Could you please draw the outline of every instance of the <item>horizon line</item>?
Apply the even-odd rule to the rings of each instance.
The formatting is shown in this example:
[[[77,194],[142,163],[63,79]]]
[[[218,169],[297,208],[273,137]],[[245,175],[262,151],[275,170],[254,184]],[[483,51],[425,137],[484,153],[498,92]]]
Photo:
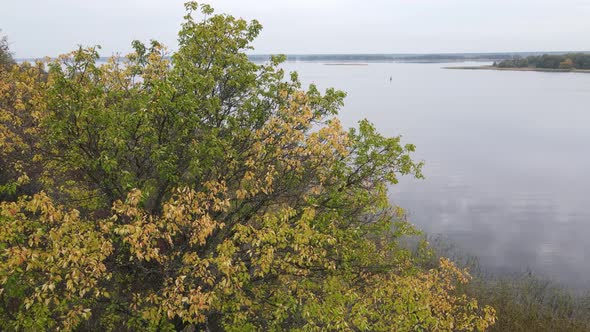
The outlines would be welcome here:
[[[474,52],[440,52],[418,53],[246,53],[247,56],[264,56],[283,55],[288,57],[291,56],[416,56],[439,55],[500,55],[523,54],[556,54],[579,53],[590,53],[590,50],[579,51],[565,50],[559,51],[496,51]],[[14,60],[36,60],[44,58],[48,56],[40,56],[42,57],[15,57]],[[118,53],[114,53],[110,56],[100,56],[100,58],[108,58]],[[50,58],[54,57],[49,56]]]

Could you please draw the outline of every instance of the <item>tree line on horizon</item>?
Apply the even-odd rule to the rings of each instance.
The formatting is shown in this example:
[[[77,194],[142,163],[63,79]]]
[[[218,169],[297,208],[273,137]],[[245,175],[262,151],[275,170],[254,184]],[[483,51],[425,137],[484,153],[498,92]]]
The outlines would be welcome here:
[[[505,68],[529,68],[552,69],[568,70],[577,69],[590,69],[590,54],[582,53],[567,53],[569,54],[557,55],[544,54],[539,56],[517,57],[510,59],[503,60],[499,62],[494,62],[494,67]]]

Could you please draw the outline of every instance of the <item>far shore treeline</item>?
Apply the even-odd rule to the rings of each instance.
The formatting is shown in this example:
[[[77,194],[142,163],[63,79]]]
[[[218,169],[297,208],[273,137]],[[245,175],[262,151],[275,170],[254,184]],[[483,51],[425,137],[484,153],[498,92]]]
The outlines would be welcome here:
[[[546,56],[553,57],[559,57],[563,56],[564,52],[495,52],[493,53],[432,53],[416,54],[410,53],[388,54],[363,54],[359,53],[355,54],[285,54],[286,61],[327,62],[351,62],[384,63],[396,62],[407,63],[430,63],[463,62],[490,62],[510,64],[513,60]],[[271,61],[273,54],[246,54],[249,60],[256,63],[262,63]],[[26,62],[33,62],[44,59],[38,58],[17,57],[14,60],[19,63]],[[107,62],[110,57],[100,56],[96,61],[102,63]],[[585,53],[575,53],[575,55],[589,55]],[[166,54],[165,58],[170,61],[170,56]]]
[[[570,53],[559,55],[552,54],[534,55],[526,57],[517,57],[510,59],[503,60],[494,64],[494,67],[503,68],[529,68],[552,69],[570,70],[575,69],[590,69],[590,54],[584,53]]]

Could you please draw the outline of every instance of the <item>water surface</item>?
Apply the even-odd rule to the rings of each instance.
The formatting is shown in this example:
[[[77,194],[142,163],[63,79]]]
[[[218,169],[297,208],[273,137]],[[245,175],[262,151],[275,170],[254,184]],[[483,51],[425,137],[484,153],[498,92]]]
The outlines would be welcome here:
[[[298,71],[304,84],[315,82],[320,88],[335,87],[349,93],[340,116],[346,126],[354,126],[359,119],[369,118],[383,134],[403,136],[404,141],[417,145],[416,159],[425,161],[425,180],[402,179],[390,192],[392,201],[408,210],[412,222],[430,234],[443,234],[465,252],[477,256],[484,268],[494,273],[510,273],[530,270],[575,288],[590,286],[590,151],[590,74],[459,70],[446,70],[441,68],[452,64],[372,63],[366,66],[332,66],[311,62],[289,62],[284,65],[285,69]]]

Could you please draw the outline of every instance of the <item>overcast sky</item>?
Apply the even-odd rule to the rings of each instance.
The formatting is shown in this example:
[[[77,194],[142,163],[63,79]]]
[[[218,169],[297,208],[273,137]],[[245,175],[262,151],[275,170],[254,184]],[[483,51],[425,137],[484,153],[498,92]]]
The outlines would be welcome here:
[[[288,54],[329,53],[435,53],[521,51],[575,51],[590,50],[590,0],[338,0],[208,0],[218,11],[249,19],[258,19],[265,27],[255,44],[255,53],[284,53]],[[176,46],[176,36],[183,14],[183,0],[2,0],[0,15],[0,28],[9,38],[15,57],[29,57],[52,56],[72,50],[78,45],[102,45],[101,55],[109,56],[116,52],[128,53],[132,39],[158,39],[174,50]]]

